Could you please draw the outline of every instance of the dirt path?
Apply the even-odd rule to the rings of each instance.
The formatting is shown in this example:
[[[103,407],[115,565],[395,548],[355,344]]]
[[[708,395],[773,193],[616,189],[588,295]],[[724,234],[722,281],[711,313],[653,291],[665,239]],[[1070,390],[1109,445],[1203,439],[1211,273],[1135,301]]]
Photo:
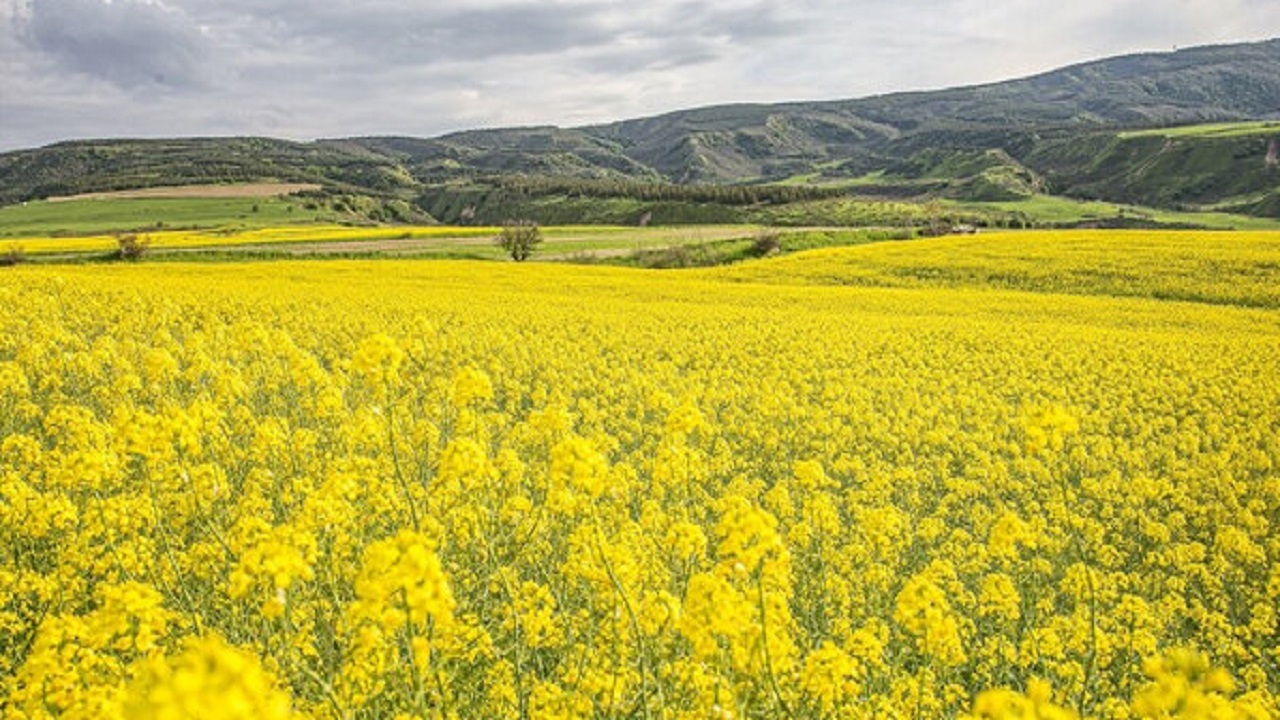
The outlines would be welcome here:
[[[363,240],[323,241],[304,241],[269,243],[213,245],[173,248],[155,247],[152,252],[158,254],[186,254],[208,252],[275,252],[293,255],[315,255],[349,253],[407,253],[434,250],[446,250],[456,247],[469,247],[491,245],[493,240],[488,236],[455,238],[445,237],[417,238],[394,238]]]

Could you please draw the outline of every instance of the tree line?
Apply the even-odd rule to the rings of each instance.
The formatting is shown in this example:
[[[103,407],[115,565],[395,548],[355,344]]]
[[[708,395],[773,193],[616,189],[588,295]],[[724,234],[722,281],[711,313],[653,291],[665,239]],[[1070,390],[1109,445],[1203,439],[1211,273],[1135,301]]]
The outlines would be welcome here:
[[[515,194],[530,197],[556,195],[593,198],[625,198],[651,202],[669,201],[739,205],[783,204],[840,197],[842,193],[840,189],[800,185],[712,185],[694,184],[686,185],[664,182],[649,182],[619,179],[592,179],[546,176],[498,176],[488,180],[496,187]]]

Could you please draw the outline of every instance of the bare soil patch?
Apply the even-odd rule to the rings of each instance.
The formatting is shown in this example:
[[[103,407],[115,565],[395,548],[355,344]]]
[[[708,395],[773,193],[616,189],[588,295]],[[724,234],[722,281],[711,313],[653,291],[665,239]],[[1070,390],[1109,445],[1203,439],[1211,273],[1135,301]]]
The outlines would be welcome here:
[[[264,198],[320,189],[321,185],[304,183],[246,183],[242,184],[220,184],[154,187],[132,190],[90,193],[48,198],[49,202],[90,199],[145,199],[170,198]]]
[[[428,238],[395,238],[331,241],[309,241],[303,240],[280,243],[255,243],[201,246],[178,248],[159,248],[154,252],[189,254],[213,251],[234,252],[274,252],[300,256],[348,253],[379,253],[398,254],[447,249],[451,247],[492,245],[492,237],[432,237]]]

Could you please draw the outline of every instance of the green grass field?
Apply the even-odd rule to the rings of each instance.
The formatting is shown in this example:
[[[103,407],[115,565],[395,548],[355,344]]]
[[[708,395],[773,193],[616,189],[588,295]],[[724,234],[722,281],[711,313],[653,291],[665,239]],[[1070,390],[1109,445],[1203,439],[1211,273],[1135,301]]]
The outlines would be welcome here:
[[[1280,133],[1280,122],[1272,121],[1252,121],[1245,122],[1213,123],[1123,132],[1118,135],[1123,139],[1146,137],[1165,137],[1169,138],[1188,137],[1233,137]]]
[[[272,198],[199,198],[93,199],[75,199],[56,201],[35,201],[18,205],[0,207],[0,238],[57,235],[83,235],[154,228],[251,228],[315,222],[332,222],[340,219],[331,211],[310,210],[298,199]]]
[[[1063,224],[1097,220],[1115,219],[1121,216],[1136,220],[1146,220],[1167,224],[1182,224],[1212,229],[1261,230],[1280,230],[1280,220],[1219,212],[1182,212],[1096,201],[1080,201],[1056,196],[1038,195],[1023,200],[982,202],[972,201],[946,201],[946,206],[969,211],[996,211],[1008,213],[1020,213],[1037,223],[1050,224]]]

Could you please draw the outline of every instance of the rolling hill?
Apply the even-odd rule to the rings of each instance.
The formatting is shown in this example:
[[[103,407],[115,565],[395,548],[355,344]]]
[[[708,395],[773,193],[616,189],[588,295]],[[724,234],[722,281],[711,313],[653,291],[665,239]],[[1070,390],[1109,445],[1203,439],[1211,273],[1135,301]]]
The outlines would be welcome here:
[[[716,106],[580,128],[537,127],[466,131],[434,138],[372,137],[297,142],[260,138],[74,141],[0,155],[0,204],[79,192],[214,181],[276,180],[319,183],[336,192],[415,199],[505,176],[571,178],[625,189],[640,184],[743,184],[785,183],[843,188],[843,192],[880,197],[946,197],[974,200],[1004,200],[1044,193],[1182,209],[1211,208],[1280,216],[1280,171],[1275,158],[1280,122],[1280,40],[1108,58],[1004,83],[838,101]],[[1162,128],[1249,122],[1240,132],[1154,131]]]

